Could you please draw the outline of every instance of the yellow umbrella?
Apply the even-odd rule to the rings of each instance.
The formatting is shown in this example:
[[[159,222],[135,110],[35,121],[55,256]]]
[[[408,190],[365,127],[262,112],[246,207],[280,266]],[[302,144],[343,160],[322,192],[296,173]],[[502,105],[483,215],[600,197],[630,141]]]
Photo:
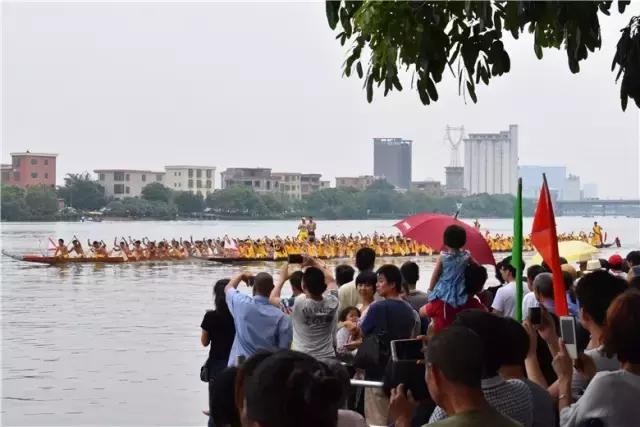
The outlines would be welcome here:
[[[570,262],[579,262],[591,260],[593,254],[599,251],[597,248],[585,242],[576,240],[564,241],[558,243],[559,253],[560,256],[565,258]],[[536,253],[528,264],[533,265],[542,263],[542,258],[540,254]]]

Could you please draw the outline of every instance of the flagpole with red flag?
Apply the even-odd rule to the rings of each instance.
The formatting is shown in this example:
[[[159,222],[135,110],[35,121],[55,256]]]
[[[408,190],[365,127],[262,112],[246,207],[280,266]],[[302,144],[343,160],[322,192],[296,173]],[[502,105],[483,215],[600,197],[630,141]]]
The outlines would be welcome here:
[[[531,241],[545,262],[551,269],[553,280],[554,302],[557,316],[564,316],[568,315],[568,310],[564,280],[560,264],[556,226],[551,197],[548,187],[545,173],[543,175],[543,184],[536,209],[531,232]]]

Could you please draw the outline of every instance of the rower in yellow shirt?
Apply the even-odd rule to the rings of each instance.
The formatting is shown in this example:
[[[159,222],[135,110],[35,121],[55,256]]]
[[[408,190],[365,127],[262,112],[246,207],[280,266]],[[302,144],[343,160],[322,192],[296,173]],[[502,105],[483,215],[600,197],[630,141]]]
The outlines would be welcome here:
[[[593,235],[593,236],[591,240],[591,245],[594,246],[599,247],[597,246],[602,246],[604,242],[603,234],[603,230],[601,226],[596,222],[595,221],[592,229]]]

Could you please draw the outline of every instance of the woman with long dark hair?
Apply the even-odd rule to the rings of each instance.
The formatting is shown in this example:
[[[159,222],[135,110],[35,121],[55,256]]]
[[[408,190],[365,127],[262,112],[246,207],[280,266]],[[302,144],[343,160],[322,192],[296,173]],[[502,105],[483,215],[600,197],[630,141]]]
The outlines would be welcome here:
[[[210,413],[209,426],[214,426],[214,415],[211,411],[213,396],[213,386],[216,376],[227,366],[232,344],[235,336],[235,328],[233,318],[226,303],[226,299],[224,290],[230,279],[223,279],[217,281],[213,288],[213,294],[215,306],[215,310],[211,310],[206,312],[201,324],[201,342],[203,346],[210,346],[209,357],[207,361],[208,374],[209,378],[209,401]]]

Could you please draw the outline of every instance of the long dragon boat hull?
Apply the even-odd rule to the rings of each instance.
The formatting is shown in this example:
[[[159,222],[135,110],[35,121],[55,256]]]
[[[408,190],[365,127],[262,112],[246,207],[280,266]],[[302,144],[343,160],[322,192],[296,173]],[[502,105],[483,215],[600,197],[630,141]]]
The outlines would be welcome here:
[[[98,257],[58,257],[38,255],[17,255],[2,251],[3,255],[10,257],[16,260],[32,263],[52,265],[79,264],[87,263],[88,264],[111,264],[134,263],[158,262],[167,261],[182,261],[186,258],[167,258],[139,259],[127,258],[120,256]],[[185,260],[198,259],[203,259],[196,257],[189,258]]]
[[[284,262],[288,260],[288,257],[268,258],[255,258],[233,257],[214,257],[216,256],[204,258],[207,260],[213,262],[226,264],[270,262]],[[427,254],[413,255],[415,254],[403,255],[398,254],[396,255],[387,255],[377,256],[377,258],[403,258],[401,257],[409,258],[418,256],[423,257],[436,256],[436,254],[432,255]],[[339,259],[348,260],[353,258],[351,257],[318,257],[318,259],[329,260],[341,260]]]

